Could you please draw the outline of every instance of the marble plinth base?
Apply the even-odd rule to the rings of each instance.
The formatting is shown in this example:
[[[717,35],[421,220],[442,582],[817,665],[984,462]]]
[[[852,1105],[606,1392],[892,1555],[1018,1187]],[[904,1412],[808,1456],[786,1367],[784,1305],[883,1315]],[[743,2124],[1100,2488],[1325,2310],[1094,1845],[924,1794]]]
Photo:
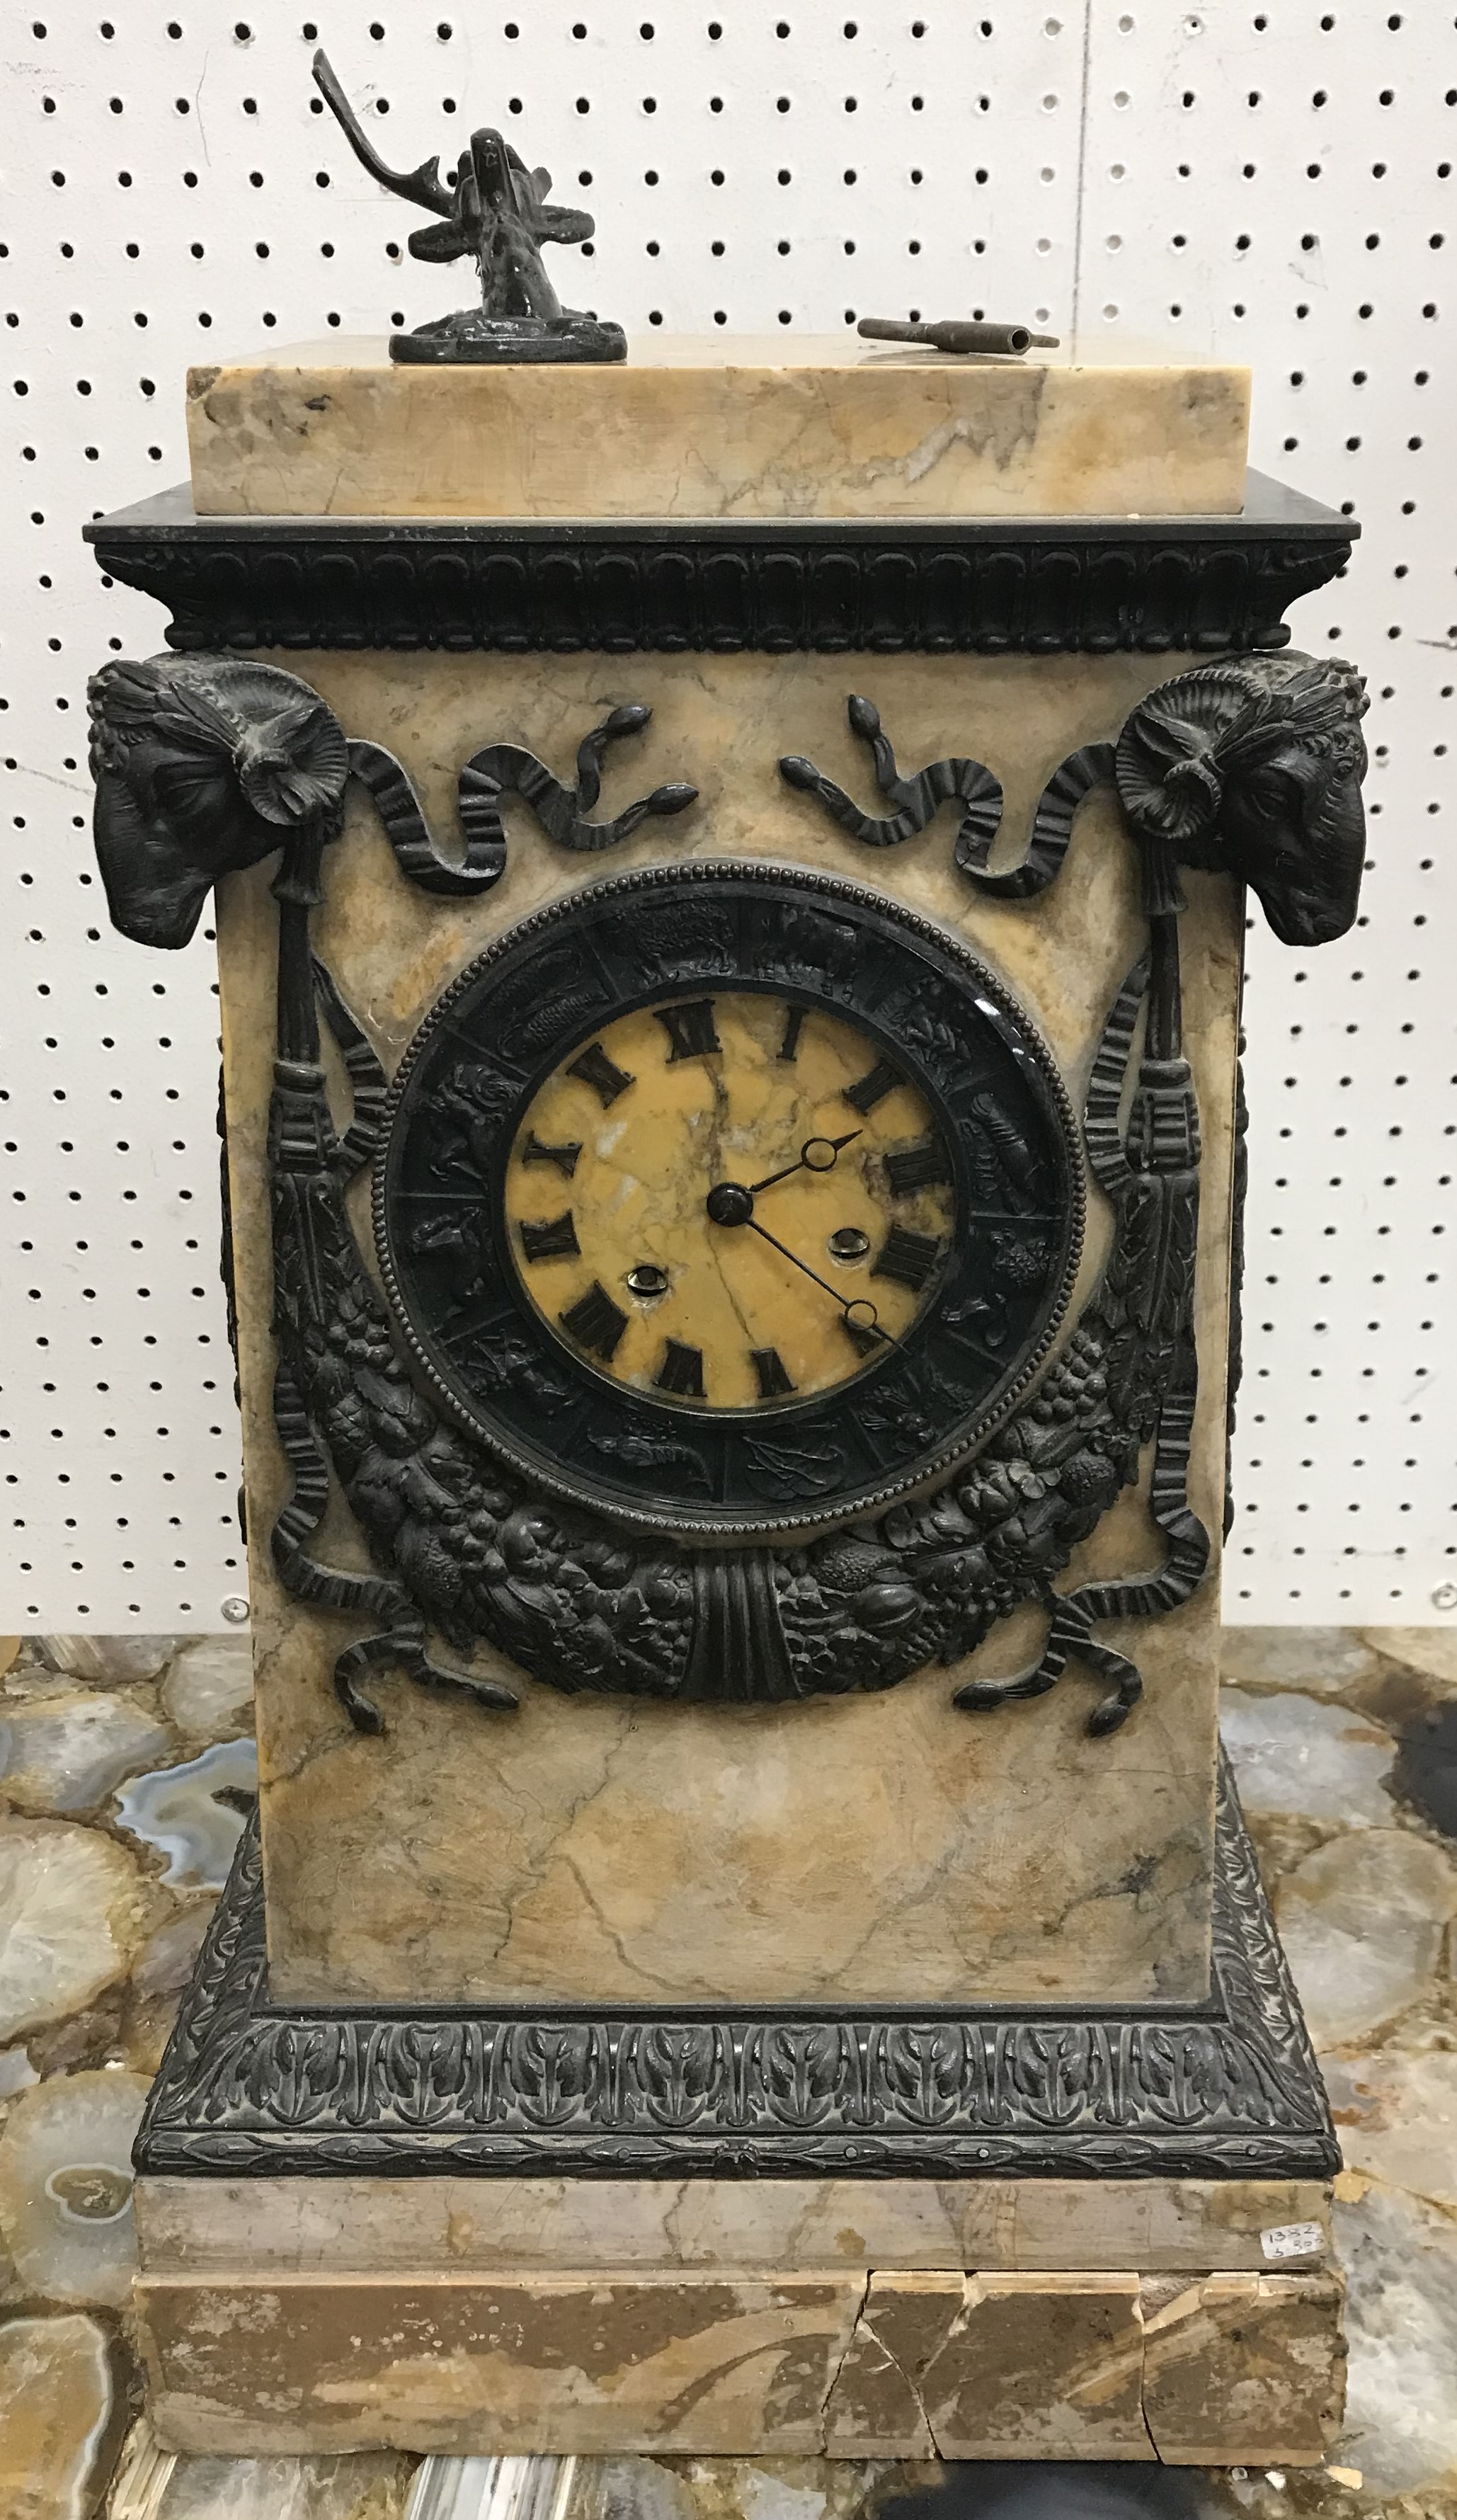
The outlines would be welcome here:
[[[198,515],[741,518],[1237,514],[1244,495],[1250,371],[1217,365],[1105,368],[968,360],[832,338],[800,340],[652,336],[631,341],[625,365],[394,366],[384,340],[333,339],[189,371],[187,419]]]
[[[1318,2461],[1341,2403],[1340,2285],[1328,2263],[1328,2180],[1339,2160],[1320,2085],[1231,1787],[1221,1803],[1214,1997],[1205,2007],[909,2012],[704,2015],[301,2009],[270,2002],[256,1837],[245,1838],[153,2094],[138,2144],[139,2306],[159,2438],[177,2450],[252,2453],[391,2447],[457,2453],[538,2452]]]
[[[988,2275],[961,2272],[614,2273],[585,2268],[558,2275],[228,2276],[144,2280],[139,2284],[154,2430],[163,2448],[243,2455],[395,2448],[451,2454],[589,2453],[1165,2461],[1171,2464],[1319,2464],[1342,2408],[1341,2284],[1333,2274],[1142,2276],[1135,2272]]]

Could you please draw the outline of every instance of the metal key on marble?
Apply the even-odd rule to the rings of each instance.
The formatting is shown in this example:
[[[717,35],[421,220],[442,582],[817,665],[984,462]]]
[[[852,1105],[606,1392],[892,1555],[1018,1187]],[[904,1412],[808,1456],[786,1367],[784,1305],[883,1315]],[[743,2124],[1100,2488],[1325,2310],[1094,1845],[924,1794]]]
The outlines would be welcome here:
[[[860,320],[857,330],[861,338],[930,346],[942,352],[965,356],[1024,356],[1028,349],[1059,347],[1061,338],[1033,332],[1025,325],[1003,325],[977,320],[906,321],[866,317]]]

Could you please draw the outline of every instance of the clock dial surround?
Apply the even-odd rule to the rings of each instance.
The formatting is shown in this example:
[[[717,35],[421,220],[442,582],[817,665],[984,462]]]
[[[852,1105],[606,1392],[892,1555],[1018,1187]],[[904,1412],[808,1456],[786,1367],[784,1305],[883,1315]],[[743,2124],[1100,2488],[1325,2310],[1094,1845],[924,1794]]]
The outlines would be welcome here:
[[[704,861],[597,883],[528,919],[463,971],[422,1023],[392,1084],[375,1188],[375,1238],[387,1291],[417,1364],[455,1416],[522,1473],[552,1491],[635,1525],[738,1539],[808,1530],[881,1508],[970,1453],[1027,1387],[1067,1310],[1082,1246],[1083,1177],[1072,1114],[1050,1052],[1005,989],[953,936],[860,886],[775,865]]]

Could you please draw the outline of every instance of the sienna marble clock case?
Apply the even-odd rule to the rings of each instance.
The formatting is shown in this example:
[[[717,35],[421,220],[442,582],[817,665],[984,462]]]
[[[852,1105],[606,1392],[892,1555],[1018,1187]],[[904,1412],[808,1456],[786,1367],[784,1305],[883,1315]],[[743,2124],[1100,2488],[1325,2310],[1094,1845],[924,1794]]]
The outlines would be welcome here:
[[[273,2426],[199,2339],[208,2196],[337,2179],[375,2200],[489,2173],[507,2225],[533,2180],[607,2180],[622,2196],[689,2174],[721,2227],[718,2255],[804,2267],[788,2238],[751,2240],[733,2190],[744,2174],[897,2190],[879,2263],[943,2265],[911,2228],[930,2181],[1069,2180],[1239,2183],[1241,2215],[1199,2204],[1205,2236],[1168,2259],[1269,2289],[1256,2234],[1314,2216],[1337,2154],[1310,2054],[1229,1788],[1216,1793],[1217,1556],[1224,1508],[1231,1265],[1238,1243],[1237,1054],[1246,873],[1292,935],[1313,943],[1355,910],[1346,813],[1360,766],[1355,678],[1284,657],[1283,606],[1344,563],[1353,526],[1254,476],[1243,513],[1215,518],[609,524],[195,517],[176,493],[87,529],[104,567],[171,605],[174,664],[95,697],[99,775],[139,818],[187,819],[147,751],[179,702],[216,707],[253,830],[217,890],[233,1252],[258,1690],[262,1836],[247,1839],[143,2127],[144,2287],[168,2420],[195,2447],[464,2441],[443,2415],[325,2416],[314,2381]],[[391,1294],[371,1223],[370,1163],[412,1040],[479,959],[603,882],[602,918],[709,893],[747,903],[778,868],[812,922],[876,896],[981,966],[1047,1050],[1047,1097],[1068,1114],[1060,1288],[984,1412],[903,1495],[825,1515],[788,1459],[768,1527],[705,1534],[604,1491],[598,1512],[462,1422]],[[656,2431],[595,2416],[549,2447],[822,2447],[824,2426]],[[687,923],[663,996],[728,986],[725,949]],[[812,935],[792,987],[843,1009],[855,984]],[[773,981],[777,931],[738,922],[731,950]],[[1301,2311],[1335,2334],[1318,2232]],[[293,678],[288,705],[229,675],[246,660]],[[141,934],[147,906],[112,866],[112,909]],[[1167,2263],[1131,2234],[1091,2266]],[[935,1372],[901,1405],[938,1426]],[[591,1028],[563,995],[563,1043]],[[447,1508],[419,1502],[443,1462]]]

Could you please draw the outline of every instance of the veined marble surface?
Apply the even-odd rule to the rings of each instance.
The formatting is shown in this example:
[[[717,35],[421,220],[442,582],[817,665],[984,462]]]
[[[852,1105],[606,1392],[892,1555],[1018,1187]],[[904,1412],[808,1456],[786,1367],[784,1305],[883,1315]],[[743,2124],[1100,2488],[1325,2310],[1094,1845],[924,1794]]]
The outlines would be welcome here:
[[[1251,372],[1231,366],[1072,367],[1063,361],[974,360],[845,338],[645,336],[621,366],[392,366],[384,340],[335,339],[189,371],[187,412],[197,513],[640,518],[927,517],[1238,513],[1244,494]]]
[[[1103,2520],[1168,2513],[1170,2520],[1457,2520],[1457,1998],[1447,1927],[1457,1865],[1446,1741],[1457,1707],[1457,1630],[1349,1632],[1232,1630],[1222,1640],[1230,1738],[1264,1868],[1290,1939],[1347,2155],[1334,2219],[1347,2278],[1350,2371],[1347,2431],[1323,2470],[1214,2473],[1060,2465],[1058,2491]],[[475,2520],[485,2461],[419,2463],[407,2456],[175,2460],[149,2446],[124,2291],[132,2254],[126,2152],[147,2079],[155,2068],[213,1894],[164,1885],[165,1853],[118,1832],[113,1798],[74,1815],[0,1814],[0,1851],[43,1828],[103,1855],[101,1865],[51,1870],[38,1900],[0,1876],[0,2002],[22,2000],[35,2025],[0,2048],[0,2512],[28,2520]],[[966,2469],[850,2460],[624,2459],[577,2461],[548,2520],[873,2520],[909,2493],[932,2496],[905,2520],[1026,2520],[1044,2506],[1047,2471],[1017,2465]],[[210,1672],[220,1738],[237,1735],[244,1640],[151,1641],[84,1639],[0,1642],[0,1721],[82,1683],[149,1724],[173,1725],[166,1760],[175,1771],[198,1752],[197,1731],[175,1729],[178,1701],[198,1712],[199,1664]],[[1394,1881],[1429,1885],[1428,1907],[1348,1895],[1373,1848]],[[131,1895],[117,1933],[116,1867]],[[1320,1745],[1308,1762],[1291,1752],[1302,1737]]]
[[[272,1066],[276,912],[263,866],[222,887],[218,921],[272,1964],[286,2000],[955,2001],[970,1981],[987,2000],[1203,2000],[1208,1990],[1217,1576],[1168,1619],[1110,1624],[1105,1642],[1141,1659],[1149,1688],[1136,1722],[1103,1740],[1087,1737],[1088,1683],[1073,1676],[1038,1700],[969,1718],[950,1703],[962,1680],[1012,1674],[1036,1657],[1045,1621],[1034,1606],[996,1628],[976,1656],[885,1692],[749,1710],[555,1694],[482,1646],[474,1667],[520,1689],[520,1712],[506,1718],[402,1681],[384,1684],[385,1742],[353,1731],[331,1684],[341,1623],[284,1596],[266,1539],[287,1483],[274,1429],[266,1124]],[[1088,798],[1057,883],[1031,903],[982,898],[953,863],[954,813],[898,848],[866,849],[778,776],[779,754],[804,751],[859,797],[867,793],[865,753],[847,729],[846,695],[859,683],[874,699],[905,768],[963,750],[988,763],[1007,794],[997,861],[1020,856],[1042,785],[1074,748],[1114,737],[1132,706],[1181,660],[1152,657],[731,656],[389,656],[328,653],[277,660],[307,673],[347,728],[398,752],[439,834],[454,834],[458,771],[487,740],[525,742],[564,774],[584,734],[621,700],[649,700],[652,723],[607,765],[609,806],[672,778],[697,784],[695,807],[591,860],[557,846],[511,805],[506,873],[482,898],[440,900],[405,884],[368,798],[353,797],[314,941],[389,1069],[448,979],[519,920],[594,878],[735,855],[819,870],[876,888],[947,926],[993,968],[1043,1031],[1079,1102],[1109,1009],[1144,941],[1131,847],[1106,791]],[[1224,1479],[1225,1284],[1240,931],[1236,891],[1225,878],[1190,873],[1181,932],[1184,1004],[1204,1134],[1197,1334],[1202,1368],[1189,1492],[1218,1550]],[[1127,1491],[1074,1561],[1075,1576],[1095,1580],[1158,1564],[1164,1548],[1141,1497]],[[1095,1192],[1068,1336],[1107,1251],[1109,1210]],[[341,1508],[320,1536],[326,1560],[363,1566],[362,1543]],[[1060,1870],[1050,1904],[1043,1850],[1055,1839]],[[368,1256],[368,1184],[353,1212]]]

